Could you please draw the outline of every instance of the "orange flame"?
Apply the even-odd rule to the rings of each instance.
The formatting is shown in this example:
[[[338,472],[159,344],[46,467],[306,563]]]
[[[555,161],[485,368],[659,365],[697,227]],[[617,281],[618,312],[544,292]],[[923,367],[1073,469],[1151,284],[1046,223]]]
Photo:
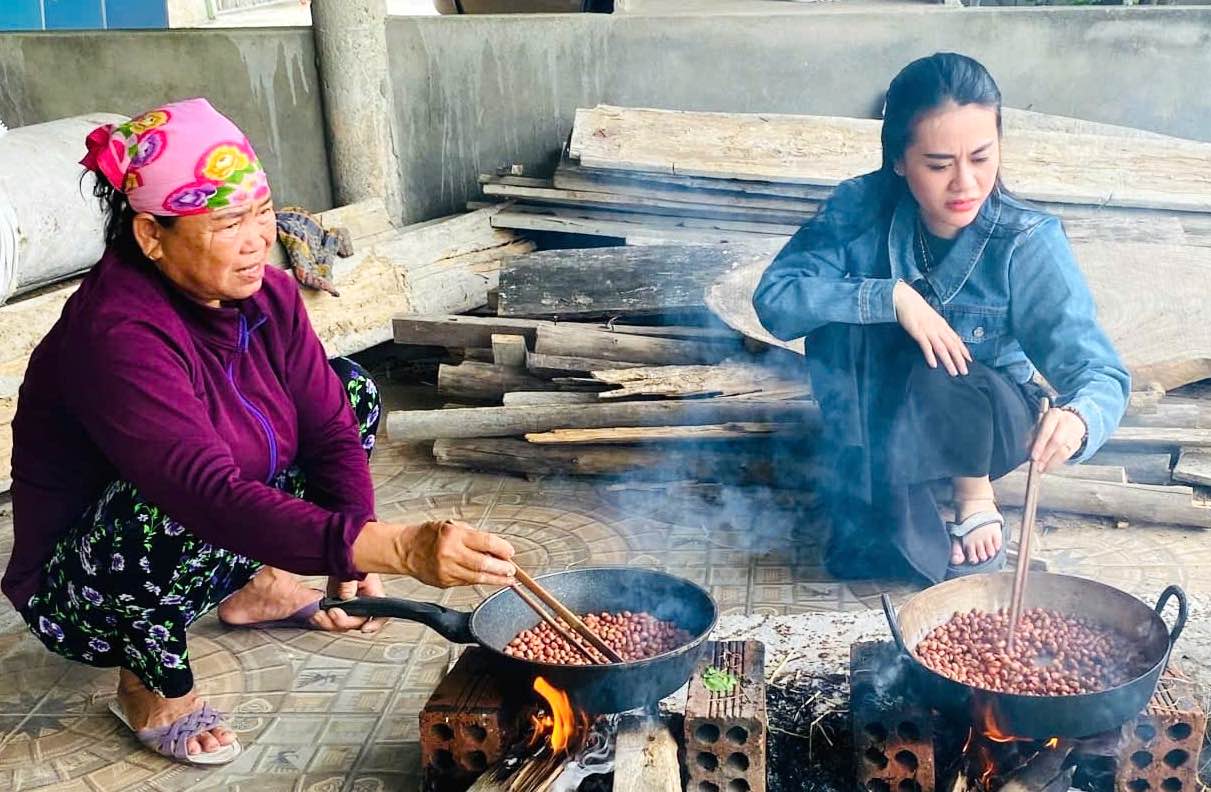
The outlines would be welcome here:
[[[1057,748],[1059,744],[1059,737],[1052,737],[1043,744],[1046,749],[1053,750]]]
[[[1019,738],[1007,734],[1001,730],[996,721],[995,716],[991,707],[985,707],[981,713],[981,728],[983,736],[994,742],[1001,743],[1013,742]]]
[[[573,708],[567,693],[556,688],[541,677],[536,677],[533,687],[546,701],[552,714],[535,715],[531,717],[534,728],[533,745],[546,735],[552,750],[561,751],[568,749],[569,744],[586,734],[588,723],[587,717]]]

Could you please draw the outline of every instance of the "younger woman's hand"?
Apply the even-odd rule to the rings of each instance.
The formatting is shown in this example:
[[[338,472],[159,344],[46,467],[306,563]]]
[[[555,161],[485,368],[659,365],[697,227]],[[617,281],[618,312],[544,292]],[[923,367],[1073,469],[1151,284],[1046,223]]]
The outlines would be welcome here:
[[[893,289],[893,301],[898,321],[905,331],[920,347],[929,366],[935,369],[940,362],[951,376],[968,373],[967,363],[972,360],[971,354],[959,336],[946,321],[918,292],[905,282],[899,281]]]
[[[1079,450],[1087,433],[1087,429],[1082,418],[1073,412],[1059,408],[1050,408],[1042,418],[1031,453],[1031,459],[1045,472],[1052,470],[1067,462]]]

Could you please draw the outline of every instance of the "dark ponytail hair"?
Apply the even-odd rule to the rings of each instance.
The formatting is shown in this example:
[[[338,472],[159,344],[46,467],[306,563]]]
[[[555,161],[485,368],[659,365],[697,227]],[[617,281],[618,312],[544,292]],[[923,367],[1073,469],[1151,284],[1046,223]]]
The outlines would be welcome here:
[[[116,189],[103,175],[96,173],[92,191],[106,217],[104,238],[106,249],[115,251],[127,260],[139,260],[144,257],[133,232],[133,222],[136,214],[124,193]],[[155,215],[155,219],[162,227],[169,228],[175,223],[176,217]],[[81,185],[91,171],[86,170],[81,177]]]
[[[1002,95],[996,83],[986,68],[975,59],[956,53],[940,52],[913,61],[901,70],[891,82],[886,94],[883,123],[881,132],[882,158],[881,172],[889,189],[885,191],[892,206],[907,187],[903,178],[895,173],[894,166],[911,144],[914,126],[921,116],[950,102],[961,106],[975,104],[995,109],[998,137],[1001,132]],[[997,187],[1002,188],[998,176]]]

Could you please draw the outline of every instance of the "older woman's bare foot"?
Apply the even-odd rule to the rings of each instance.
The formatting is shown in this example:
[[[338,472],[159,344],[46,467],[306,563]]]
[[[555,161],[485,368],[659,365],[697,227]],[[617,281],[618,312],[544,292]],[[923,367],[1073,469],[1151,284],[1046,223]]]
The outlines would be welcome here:
[[[192,691],[184,696],[175,698],[165,698],[148,689],[134,674],[125,669],[120,669],[117,700],[131,727],[136,731],[147,728],[163,727],[201,708],[204,702]],[[187,750],[190,755],[213,752],[236,741],[236,734],[222,725],[201,733],[187,741]]]
[[[323,596],[322,592],[304,585],[297,575],[272,567],[263,567],[246,585],[219,605],[218,614],[221,621],[229,625],[250,625],[287,619]],[[304,626],[323,631],[344,631],[362,628],[367,619],[350,617],[338,609],[317,611]]]

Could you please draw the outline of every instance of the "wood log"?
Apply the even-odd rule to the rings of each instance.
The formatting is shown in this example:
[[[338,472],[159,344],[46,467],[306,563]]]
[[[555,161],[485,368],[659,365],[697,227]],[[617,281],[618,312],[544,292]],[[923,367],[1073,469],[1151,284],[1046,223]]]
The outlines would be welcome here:
[[[1171,457],[1168,452],[1154,453],[1107,450],[1103,449],[1098,452],[1089,460],[1091,464],[1103,466],[1119,466],[1125,470],[1128,482],[1141,484],[1166,485],[1171,483]]]
[[[598,394],[590,392],[562,391],[515,391],[505,393],[502,400],[504,406],[528,406],[551,405],[585,404],[596,403],[598,399]]]
[[[746,440],[767,437],[774,434],[803,434],[809,430],[805,425],[797,423],[740,422],[723,424],[692,426],[648,427],[616,427],[596,429],[558,429],[547,432],[525,434],[526,442],[541,444],[584,445],[588,444],[607,445],[627,445],[649,443]]]
[[[790,465],[775,460],[775,455],[758,442],[744,443],[744,450],[694,448],[687,450],[663,447],[541,445],[510,437],[488,438],[445,438],[437,440],[432,448],[438,465],[530,475],[622,477],[628,480],[709,482],[764,486],[801,486],[810,481],[810,470],[805,466]]]
[[[1203,486],[1211,486],[1211,450],[1203,449],[1183,449],[1173,470],[1172,475],[1174,480],[1191,484]]]
[[[545,320],[455,315],[400,315],[393,319],[394,339],[396,343],[424,346],[438,346],[450,348],[490,348],[492,334],[522,335],[530,346],[534,344],[538,327],[553,326],[558,323]],[[718,328],[679,326],[631,325],[618,323],[586,324],[578,323],[574,326],[608,330],[619,334],[737,344],[741,335],[729,328]]]
[[[462,350],[462,357],[464,361],[491,364],[495,365],[493,351],[489,348],[466,348]]]
[[[394,411],[387,415],[387,434],[394,441],[418,441],[445,438],[471,438],[517,436],[561,428],[601,428],[623,426],[671,426],[763,421],[816,423],[819,419],[819,409],[814,403],[789,401],[721,401],[704,400],[669,402],[621,402],[608,404],[492,407],[438,410]]]
[[[440,364],[438,374],[438,392],[456,401],[462,399],[499,403],[508,391],[529,391],[558,390],[562,387],[530,375],[525,370],[467,360],[458,365]]]
[[[627,335],[606,330],[566,324],[540,327],[537,331],[534,349],[535,353],[649,364],[684,364],[717,363],[742,351],[739,343],[710,343]]]
[[[493,333],[491,337],[491,346],[493,354],[493,361],[496,365],[523,369],[526,365],[527,345],[524,336],[517,335],[497,334]]]
[[[678,757],[678,745],[665,720],[659,717],[627,715],[622,718],[616,739],[614,758],[614,792],[681,792],[681,769]]]
[[[1039,507],[1045,510],[1108,517],[1133,523],[1150,523],[1178,525],[1211,529],[1211,505],[1189,487],[1110,483],[1044,475],[1041,481]],[[1026,473],[1016,471],[994,482],[994,488],[999,502],[1007,504],[1022,503],[1025,496]]]
[[[644,364],[581,357],[527,353],[525,366],[534,376],[550,378],[585,375],[595,370],[627,370]]]
[[[637,247],[614,247],[542,251],[512,258],[503,265],[500,278],[500,316],[584,318],[582,317],[647,315],[704,307],[704,291],[719,275],[755,261],[768,261],[783,244],[778,241],[771,243],[709,246],[683,245],[657,245]]]
[[[802,398],[810,395],[811,390],[805,375],[797,377],[762,365],[728,361],[714,366],[676,366],[642,367],[616,371],[595,370],[592,374],[593,379],[619,387],[599,394],[602,399],[621,399],[645,396],[660,396],[668,398],[778,394],[775,398]]]
[[[601,106],[577,110],[568,153],[584,167],[827,185],[877,169],[880,161],[880,120],[814,116],[694,112]],[[1003,145],[1002,165],[1008,185],[1023,198],[1041,201],[1211,211],[1211,143],[1020,129]]]

